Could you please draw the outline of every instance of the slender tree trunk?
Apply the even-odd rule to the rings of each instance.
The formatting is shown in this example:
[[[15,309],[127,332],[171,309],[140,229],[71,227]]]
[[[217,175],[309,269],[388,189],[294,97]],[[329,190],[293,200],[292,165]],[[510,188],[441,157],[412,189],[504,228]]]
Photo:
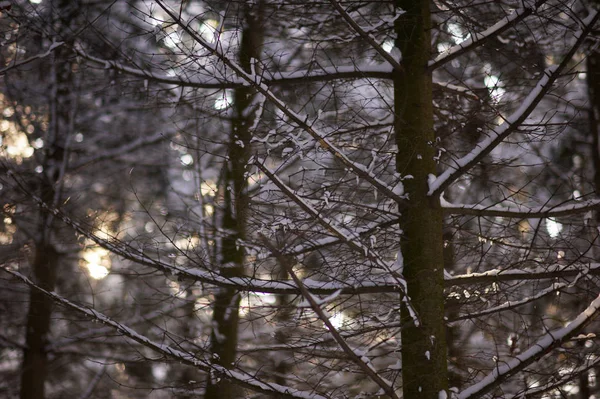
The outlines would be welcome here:
[[[30,290],[29,309],[27,317],[26,338],[26,345],[22,367],[20,399],[41,399],[45,397],[44,385],[48,372],[48,358],[45,349],[47,342],[47,337],[50,331],[52,308],[52,301],[37,290]],[[40,287],[52,291],[56,281],[56,270],[59,257],[50,243],[42,243],[37,246],[32,266],[34,278]]]
[[[403,395],[404,399],[423,398],[437,398],[440,391],[447,391],[447,363],[444,312],[443,277],[444,258],[443,251],[443,216],[438,199],[428,197],[428,175],[436,173],[432,103],[432,77],[425,69],[430,56],[430,19],[429,0],[397,0],[397,6],[406,12],[396,21],[395,28],[397,36],[396,45],[401,50],[404,72],[395,72],[394,83],[395,125],[398,150],[397,161],[397,171],[403,175],[413,175],[412,179],[405,180],[405,189],[410,197],[410,204],[402,213],[401,227],[402,231],[401,246],[404,262],[404,274],[411,303],[418,315],[419,321],[418,325],[412,322],[407,306],[402,305],[402,317],[405,323],[402,333]]]
[[[245,252],[239,241],[246,238],[246,220],[249,203],[247,188],[246,166],[250,156],[251,127],[254,116],[250,109],[255,98],[254,89],[243,87],[235,90],[234,99],[235,117],[232,122],[232,129],[225,175],[223,230],[233,232],[222,240],[222,260],[221,275],[227,277],[239,277],[244,275],[244,262]],[[215,297],[211,338],[211,352],[215,363],[227,368],[234,366],[237,351],[240,293],[232,289],[221,289]],[[251,72],[253,60],[259,60],[263,37],[262,30],[262,1],[252,6],[246,4],[244,12],[244,24],[240,48],[240,63],[247,72]],[[211,376],[207,381],[206,399],[232,399],[240,397],[237,386],[217,376]]]
[[[68,51],[66,47],[57,50],[51,57],[52,63],[50,69],[51,83],[49,128],[45,138],[44,160],[42,164],[44,171],[40,184],[40,197],[47,205],[56,206],[59,202],[60,190],[57,186],[62,177],[63,163],[66,156],[67,137],[72,129],[73,113],[72,73],[71,64],[68,60]],[[48,373],[48,356],[45,349],[51,328],[52,300],[36,290],[30,290],[26,330],[26,346],[23,357],[20,394],[20,399],[41,399],[45,397],[44,386]],[[32,263],[33,280],[41,287],[54,292],[57,278],[57,272],[61,258],[54,245],[56,230],[52,213],[41,211],[35,253]],[[61,11],[62,2],[57,9]]]

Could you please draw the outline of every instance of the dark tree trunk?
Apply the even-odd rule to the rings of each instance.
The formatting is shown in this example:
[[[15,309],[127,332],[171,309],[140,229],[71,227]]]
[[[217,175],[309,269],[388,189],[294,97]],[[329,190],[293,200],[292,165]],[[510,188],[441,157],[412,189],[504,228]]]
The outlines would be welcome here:
[[[228,161],[225,168],[224,211],[222,229],[233,233],[222,239],[222,266],[220,272],[223,277],[243,277],[245,252],[239,241],[246,238],[246,220],[249,203],[247,188],[246,166],[250,156],[253,112],[248,112],[256,95],[253,89],[244,87],[235,90],[234,99],[235,117],[232,122],[232,129],[229,144]],[[240,294],[236,290],[221,288],[215,297],[213,312],[213,323],[210,342],[213,362],[227,368],[234,366],[237,350]],[[255,60],[259,60],[263,37],[262,30],[262,1],[255,5],[246,7],[244,11],[245,23],[242,33],[239,60],[240,64],[248,72],[252,72],[251,63]],[[210,376],[207,382],[206,399],[232,399],[240,397],[239,388],[218,376]]]
[[[397,36],[396,45],[401,50],[403,73],[395,72],[394,83],[394,102],[396,141],[398,147],[397,171],[403,175],[413,175],[412,179],[405,180],[405,189],[410,197],[409,206],[402,211],[401,227],[402,231],[401,246],[404,262],[404,274],[411,303],[419,318],[419,324],[413,323],[407,307],[402,305],[402,318],[405,324],[402,330],[403,398],[407,399],[420,398],[437,398],[440,391],[447,391],[447,362],[444,313],[443,276],[444,265],[443,242],[443,217],[439,201],[427,195],[429,174],[436,174],[432,103],[432,77],[425,69],[430,56],[430,17],[429,1],[398,0],[396,5],[406,12],[396,21],[395,28]]]

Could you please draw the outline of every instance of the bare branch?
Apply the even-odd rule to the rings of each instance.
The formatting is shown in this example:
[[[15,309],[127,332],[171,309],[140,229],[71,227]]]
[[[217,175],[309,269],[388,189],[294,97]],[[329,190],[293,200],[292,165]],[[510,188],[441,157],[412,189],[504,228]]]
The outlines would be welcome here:
[[[403,73],[404,69],[398,60],[395,59],[391,54],[384,50],[380,44],[368,33],[357,24],[356,22],[336,0],[330,0],[330,2],[350,27],[359,34],[360,37],[364,40],[379,54],[393,67],[393,69],[399,73]]]
[[[213,55],[219,59],[227,66],[233,70],[238,76],[250,85],[258,92],[263,95],[273,103],[277,108],[300,128],[309,134],[322,148],[330,153],[342,164],[357,176],[367,181],[383,194],[394,200],[399,204],[405,204],[407,200],[403,196],[396,194],[392,188],[371,173],[365,166],[352,161],[340,149],[321,133],[312,128],[308,123],[309,118],[307,115],[294,112],[287,104],[274,95],[267,85],[259,75],[248,73],[239,65],[218,50],[218,46],[210,44],[200,36],[187,25],[182,22],[162,1],[157,1],[158,5],[188,34],[198,43]]]
[[[479,143],[470,153],[455,161],[439,176],[430,182],[429,196],[438,196],[451,184],[475,165],[495,148],[506,138],[517,130],[551,89],[553,84],[567,66],[573,56],[592,30],[600,15],[598,11],[594,11],[585,19],[583,28],[578,32],[576,42],[565,56],[559,65],[551,66],[545,70],[542,77],[524,100],[521,106],[509,116],[505,118],[505,122],[494,131],[490,132],[488,137]]]
[[[127,326],[91,308],[76,304],[59,295],[54,292],[50,292],[38,286],[32,281],[18,272],[2,267],[3,271],[21,280],[31,288],[39,291],[60,305],[85,315],[92,320],[98,321],[110,327],[117,332],[148,348],[169,358],[174,359],[182,363],[216,375],[220,378],[225,378],[248,389],[258,392],[283,398],[306,398],[308,394],[312,398],[326,399],[327,397],[311,392],[306,392],[272,383],[265,382],[239,369],[228,369],[166,345],[153,341],[145,336],[138,333]]]
[[[279,251],[276,247],[272,245],[266,237],[262,236],[262,240],[265,246],[269,249],[292,278],[302,294],[309,304],[312,309],[324,323],[334,339],[342,349],[347,356],[356,364],[385,392],[392,398],[399,399],[392,387],[390,382],[384,381],[382,377],[378,375],[376,371],[364,355],[359,355],[352,349],[330,321],[330,316],[325,312],[317,301],[306,288],[293,270],[293,266]]]
[[[522,370],[531,364],[538,361],[545,355],[565,342],[569,340],[591,321],[598,313],[600,309],[600,296],[598,296],[581,314],[566,327],[547,333],[528,349],[519,355],[509,360],[499,362],[497,367],[488,375],[479,382],[466,389],[459,393],[458,398],[463,399],[479,398],[503,382],[511,376]]]
[[[63,42],[54,42],[45,52],[37,54],[24,60],[18,61],[15,58],[14,62],[10,65],[4,68],[0,69],[0,76],[11,70],[27,64],[36,60],[44,58],[48,56],[57,48],[65,44]]]

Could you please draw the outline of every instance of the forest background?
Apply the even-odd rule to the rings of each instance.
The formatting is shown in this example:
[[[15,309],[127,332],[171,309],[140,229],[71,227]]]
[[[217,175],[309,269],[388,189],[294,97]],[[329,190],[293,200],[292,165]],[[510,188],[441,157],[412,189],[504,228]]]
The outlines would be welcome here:
[[[0,0],[0,396],[8,398],[442,398],[595,398],[600,393],[598,344],[600,199],[600,67],[598,7],[595,1],[521,0],[493,1],[451,0],[340,1]]]

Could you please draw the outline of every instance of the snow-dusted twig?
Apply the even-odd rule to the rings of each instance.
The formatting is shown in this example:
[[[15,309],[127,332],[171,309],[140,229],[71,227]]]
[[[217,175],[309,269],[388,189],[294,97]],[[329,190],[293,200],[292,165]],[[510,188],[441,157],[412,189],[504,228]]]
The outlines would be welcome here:
[[[56,351],[60,348],[84,341],[86,341],[96,337],[104,337],[113,330],[112,327],[104,327],[86,330],[59,340],[54,340],[45,346],[44,350],[50,352]],[[131,327],[138,324],[150,322],[158,318],[166,316],[184,307],[189,306],[189,300],[186,300],[175,306],[169,304],[161,308],[132,319],[127,323]]]
[[[279,86],[297,84],[304,84],[312,82],[323,82],[335,80],[344,80],[370,78],[377,79],[392,79],[392,66],[386,63],[382,65],[367,65],[337,66],[325,67],[315,70],[302,70],[291,72],[275,72],[263,71],[262,82],[270,86]],[[79,47],[75,47],[77,54],[89,61],[104,68],[109,68],[137,77],[160,83],[185,87],[208,89],[234,89],[251,85],[246,81],[238,77],[230,77],[219,79],[211,75],[194,74],[193,77],[185,75],[172,76],[167,74],[154,72],[133,66],[128,66],[118,61],[108,60],[91,55]]]
[[[18,188],[26,194],[41,208],[49,212],[78,233],[91,240],[98,245],[114,254],[137,264],[154,268],[163,272],[183,278],[223,287],[236,289],[238,291],[296,295],[300,293],[291,280],[266,280],[250,277],[224,277],[209,270],[215,269],[207,266],[204,271],[198,268],[184,267],[164,262],[159,259],[152,258],[143,252],[130,246],[116,238],[109,235],[107,239],[90,232],[91,227],[85,226],[69,217],[60,210],[49,206],[37,196],[26,189],[24,185],[9,171],[8,175],[12,177]],[[367,281],[363,280],[359,281],[331,282],[305,281],[305,285],[312,293],[322,295],[329,295],[341,290],[341,294],[347,295],[371,293],[398,292],[398,282],[390,279],[374,279]]]
[[[583,28],[576,34],[577,40],[565,56],[559,65],[553,65],[545,70],[542,77],[517,109],[510,116],[506,117],[504,123],[495,130],[490,132],[488,137],[480,142],[476,146],[470,153],[455,161],[439,176],[431,181],[429,185],[429,196],[438,196],[451,184],[475,165],[495,148],[506,138],[520,127],[550,90],[553,84],[567,66],[573,56],[585,40],[592,30],[600,15],[598,11],[593,11],[583,22]]]
[[[536,209],[532,209],[523,205],[516,205],[504,206],[500,205],[488,206],[478,205],[452,204],[442,200],[442,207],[445,213],[450,214],[469,215],[487,217],[501,217],[524,218],[551,218],[570,215],[577,214],[600,208],[600,200],[596,200],[579,201],[569,205],[545,206]]]
[[[518,9],[495,24],[482,32],[471,32],[471,37],[464,41],[457,44],[439,55],[433,60],[429,62],[428,67],[431,71],[440,67],[458,57],[484,44],[491,39],[501,34],[527,17],[533,14],[543,4],[548,0],[538,0],[535,4]]]
[[[397,60],[378,43],[373,36],[368,33],[356,23],[356,22],[340,4],[337,0],[329,0],[332,5],[348,25],[380,55],[399,73],[403,73],[404,69],[398,60]]]
[[[34,61],[40,59],[44,58],[48,56],[57,48],[65,44],[63,42],[54,42],[47,50],[43,52],[20,61],[16,61],[16,57],[14,62],[4,68],[0,69],[0,76],[11,70],[19,67]]]
[[[539,360],[545,355],[565,342],[569,340],[591,321],[598,313],[600,309],[600,295],[595,300],[566,327],[549,332],[543,336],[527,350],[512,359],[499,362],[490,374],[477,383],[464,390],[458,394],[458,399],[470,399],[480,397],[496,387],[515,374]]]
[[[538,280],[560,278],[571,278],[576,277],[580,274],[600,275],[600,263],[592,264],[581,264],[569,266],[559,265],[549,266],[545,268],[539,268],[530,270],[516,269],[504,270],[496,269],[480,273],[472,273],[446,277],[444,282],[446,287],[476,284],[489,284],[506,281],[527,280]]]
[[[379,192],[400,204],[406,204],[406,198],[394,192],[394,189],[374,175],[363,165],[350,160],[340,149],[321,133],[314,129],[309,122],[309,117],[305,114],[296,113],[285,102],[274,95],[260,75],[248,73],[237,63],[218,50],[218,46],[209,43],[205,40],[187,25],[180,20],[175,13],[160,0],[156,2],[178,25],[198,43],[232,70],[242,79],[252,86],[257,92],[263,95],[288,118],[301,129],[307,133],[325,150],[332,154],[334,158],[360,178],[368,182],[376,188]]]
[[[554,283],[549,287],[531,296],[528,296],[520,300],[512,301],[507,301],[497,306],[491,307],[478,312],[471,312],[451,318],[449,321],[451,323],[463,320],[469,320],[496,313],[513,309],[526,304],[530,303],[550,294],[571,286],[574,284],[564,283]]]
[[[215,374],[220,378],[225,378],[248,389],[258,392],[283,398],[293,398],[306,399],[311,398],[326,399],[328,398],[313,392],[302,391],[292,388],[273,383],[265,382],[250,374],[238,369],[228,369],[169,346],[156,342],[121,323],[92,308],[77,304],[53,292],[45,290],[23,275],[15,271],[0,267],[4,271],[22,281],[32,289],[36,290],[51,298],[54,302],[79,313],[86,315],[90,320],[99,322],[110,327],[120,334],[158,353],[187,365]]]
[[[357,233],[335,225],[332,221],[325,217],[318,211],[306,200],[302,198],[282,181],[276,174],[271,171],[260,160],[255,159],[254,164],[289,198],[297,204],[300,208],[314,219],[328,231],[353,250],[371,261],[380,268],[388,272],[397,283],[399,289],[404,297],[406,282],[400,272],[393,267],[382,260],[380,256],[367,245],[362,243]],[[408,309],[412,308],[408,303]]]
[[[309,240],[284,251],[284,255],[296,256],[336,245],[343,244],[342,240],[336,237],[326,237],[315,241]],[[364,229],[356,229],[358,236],[362,238],[367,238],[377,232],[388,227],[395,226],[400,222],[399,218],[396,219],[388,220],[374,225]]]
[[[75,169],[105,160],[114,158],[122,155],[129,154],[142,148],[171,138],[178,132],[176,130],[169,132],[161,132],[153,134],[147,137],[141,137],[119,147],[104,151],[95,153],[94,155],[80,160],[74,164],[70,165],[70,169]]]
[[[384,380],[370,365],[368,361],[365,361],[363,356],[359,356],[349,345],[339,332],[333,325],[328,314],[320,305],[318,300],[309,292],[293,270],[293,266],[286,257],[282,255],[279,251],[266,237],[262,236],[263,243],[277,259],[282,266],[292,278],[302,294],[302,295],[319,318],[325,325],[336,342],[342,349],[347,356],[374,382],[391,398],[399,399],[390,383]]]
[[[523,392],[510,397],[510,399],[522,399],[547,397],[543,395],[543,394],[555,389],[562,387],[567,383],[572,380],[579,377],[589,370],[597,368],[600,364],[600,356],[594,359],[588,358],[585,364],[573,370],[557,380],[552,379],[551,382],[541,386],[529,388]]]

